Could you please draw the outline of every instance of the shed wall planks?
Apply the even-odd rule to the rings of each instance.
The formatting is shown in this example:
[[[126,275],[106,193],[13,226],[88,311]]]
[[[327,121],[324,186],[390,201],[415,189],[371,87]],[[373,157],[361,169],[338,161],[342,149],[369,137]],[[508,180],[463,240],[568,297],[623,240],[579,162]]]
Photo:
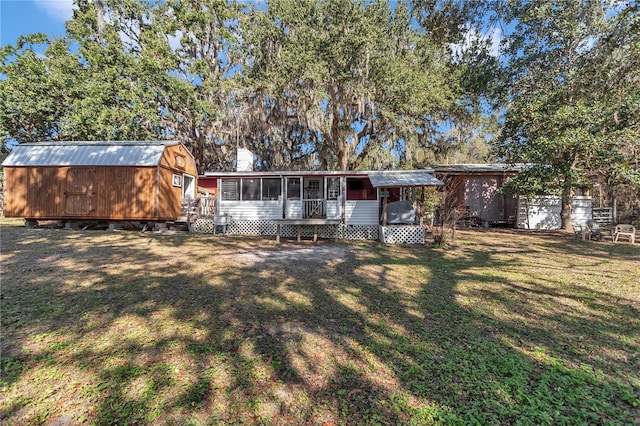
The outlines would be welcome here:
[[[10,217],[25,217],[29,215],[28,202],[28,179],[29,169],[23,168],[4,168],[5,182],[14,182],[11,188],[5,183],[5,216]]]
[[[39,219],[112,219],[117,220],[158,218],[154,213],[154,198],[156,175],[156,168],[150,167],[143,168],[127,167],[39,167],[35,168],[6,168],[12,189],[8,194],[5,215],[9,217],[21,217]]]
[[[174,187],[172,183],[173,171],[161,167],[158,172],[158,199],[157,208],[159,217],[164,218],[178,217],[180,214],[180,209],[182,197],[182,187]]]

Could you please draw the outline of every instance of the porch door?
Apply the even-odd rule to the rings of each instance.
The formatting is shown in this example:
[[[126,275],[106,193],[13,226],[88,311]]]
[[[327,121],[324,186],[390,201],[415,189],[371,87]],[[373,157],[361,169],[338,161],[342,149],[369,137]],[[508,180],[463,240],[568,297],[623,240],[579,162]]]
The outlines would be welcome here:
[[[323,193],[322,188],[322,178],[312,177],[314,178],[304,178],[304,199],[307,200],[318,199],[322,198]]]
[[[342,192],[343,180],[341,177],[327,176],[324,181],[325,187],[325,193],[324,195],[326,207],[326,217],[330,219],[340,219],[342,214],[343,201]]]
[[[324,196],[324,191],[323,187],[324,179],[323,177],[305,177],[304,182],[303,218],[322,218],[326,217],[326,208]]]
[[[303,217],[302,206],[302,177],[286,177],[285,180],[284,203],[284,218],[294,218],[298,219]]]

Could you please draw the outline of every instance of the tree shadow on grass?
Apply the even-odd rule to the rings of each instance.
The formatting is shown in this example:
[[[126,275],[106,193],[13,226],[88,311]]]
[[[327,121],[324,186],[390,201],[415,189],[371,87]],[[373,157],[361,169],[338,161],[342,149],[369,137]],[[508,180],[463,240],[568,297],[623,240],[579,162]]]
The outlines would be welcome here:
[[[494,259],[488,250],[467,252],[460,258],[451,258],[448,253],[434,252],[416,261],[408,257],[393,257],[386,254],[367,260],[371,265],[389,265],[378,269],[378,279],[361,285],[359,299],[367,311],[356,322],[368,331],[358,340],[361,345],[369,348],[396,372],[395,376],[411,394],[425,398],[443,409],[438,418],[443,421],[511,422],[524,419],[533,423],[561,421],[593,421],[597,419],[632,421],[637,418],[638,410],[631,405],[637,394],[637,363],[628,363],[625,354],[639,353],[637,338],[640,329],[638,304],[586,286],[573,286],[574,294],[570,290],[538,287],[521,294],[523,286],[513,279],[506,279],[491,273],[510,266],[511,259]],[[421,267],[426,279],[417,298],[421,303],[416,316],[415,295],[408,301],[402,291],[383,291],[391,283],[399,283],[392,270],[402,263],[419,274]],[[603,359],[593,355],[593,351],[615,355],[615,359]],[[349,276],[346,263],[338,266],[339,275]],[[490,293],[482,288],[488,283],[499,289]],[[433,416],[433,409],[427,404],[426,409]],[[486,307],[476,306],[489,299]],[[509,314],[515,310],[520,311],[513,317]],[[556,305],[569,303],[571,308]],[[531,296],[537,292],[541,299]]]
[[[630,405],[637,389],[637,370],[623,358],[598,363],[589,347],[621,356],[637,351],[638,311],[632,300],[622,307],[617,297],[585,285],[564,289],[550,277],[546,285],[497,272],[513,267],[514,259],[496,255],[490,245],[466,246],[449,251],[355,243],[329,245],[339,247],[336,258],[286,260],[272,242],[208,237],[117,234],[104,239],[102,234],[27,232],[10,235],[11,241],[3,241],[3,266],[13,281],[3,289],[3,325],[14,365],[9,376],[3,375],[5,393],[0,419],[10,421],[55,420],[62,415],[99,424],[216,422],[241,423],[427,424],[432,423],[546,423],[602,420],[632,422],[639,412]],[[580,315],[562,307],[555,313],[552,304],[569,300]],[[514,251],[541,250],[514,243]],[[43,388],[56,389],[61,398],[52,397]],[[252,252],[252,258],[233,255]]]

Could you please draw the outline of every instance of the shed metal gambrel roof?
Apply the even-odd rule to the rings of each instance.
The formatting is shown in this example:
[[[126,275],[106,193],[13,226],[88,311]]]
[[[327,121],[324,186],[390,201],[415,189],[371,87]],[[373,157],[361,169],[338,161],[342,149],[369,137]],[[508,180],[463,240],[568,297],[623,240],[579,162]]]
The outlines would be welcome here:
[[[52,166],[141,166],[145,167],[158,165],[167,146],[180,144],[176,141],[140,141],[130,142],[114,141],[80,142],[72,141],[70,142],[45,142],[20,144],[15,147],[2,164],[4,166],[39,166],[43,167]]]

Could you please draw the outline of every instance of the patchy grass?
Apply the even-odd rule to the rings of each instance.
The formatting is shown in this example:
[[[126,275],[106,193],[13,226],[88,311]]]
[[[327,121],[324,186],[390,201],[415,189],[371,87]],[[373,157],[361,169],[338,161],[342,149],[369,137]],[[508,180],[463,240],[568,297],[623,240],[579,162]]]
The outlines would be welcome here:
[[[124,232],[25,229],[19,221],[1,220],[2,298],[0,424],[82,423],[99,424],[447,424],[640,424],[640,314],[639,245],[592,242],[519,233],[463,232],[449,250],[362,243],[277,244],[264,238]]]

